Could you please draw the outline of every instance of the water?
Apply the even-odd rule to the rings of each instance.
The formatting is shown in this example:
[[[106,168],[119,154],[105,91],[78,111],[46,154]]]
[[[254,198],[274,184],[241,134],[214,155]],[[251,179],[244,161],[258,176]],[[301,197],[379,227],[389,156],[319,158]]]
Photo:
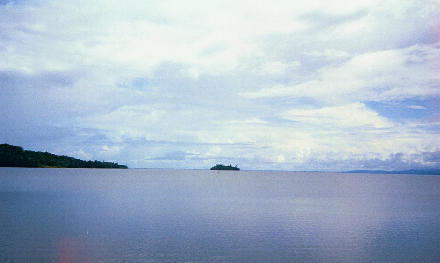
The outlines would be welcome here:
[[[183,263],[220,262],[248,263],[271,262],[440,262],[440,176],[347,174],[319,173],[176,170],[145,170],[51,169],[0,168],[0,262],[179,262]]]

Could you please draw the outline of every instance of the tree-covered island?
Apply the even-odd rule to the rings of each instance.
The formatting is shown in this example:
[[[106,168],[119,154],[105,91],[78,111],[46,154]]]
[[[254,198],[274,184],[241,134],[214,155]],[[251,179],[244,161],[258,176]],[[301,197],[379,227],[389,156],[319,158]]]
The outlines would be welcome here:
[[[236,166],[232,166],[231,164],[227,166],[222,164],[216,164],[216,165],[210,168],[210,170],[240,170],[237,166],[236,164]]]
[[[127,165],[119,165],[118,163],[99,161],[86,161],[67,156],[61,156],[45,152],[37,152],[23,149],[22,147],[5,144],[0,144],[0,167],[27,167],[46,168],[50,167],[63,168],[115,168],[126,169]]]

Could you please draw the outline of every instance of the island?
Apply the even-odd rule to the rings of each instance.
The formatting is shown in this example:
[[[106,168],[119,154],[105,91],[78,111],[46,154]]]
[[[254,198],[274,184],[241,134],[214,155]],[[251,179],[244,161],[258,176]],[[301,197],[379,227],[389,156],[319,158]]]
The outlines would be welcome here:
[[[216,164],[216,165],[210,168],[210,170],[240,170],[237,166],[236,164],[236,166],[232,166],[231,164],[228,166],[221,164]]]
[[[124,169],[129,168],[125,165],[120,165],[117,163],[101,161],[86,161],[63,155],[61,156],[45,152],[40,152],[25,150],[21,147],[7,144],[0,144],[0,167],[20,167],[43,168],[113,168]]]

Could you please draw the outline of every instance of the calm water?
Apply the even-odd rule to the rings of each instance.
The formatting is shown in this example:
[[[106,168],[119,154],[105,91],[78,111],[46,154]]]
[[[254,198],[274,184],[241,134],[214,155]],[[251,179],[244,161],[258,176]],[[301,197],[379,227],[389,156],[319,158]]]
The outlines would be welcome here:
[[[281,262],[440,262],[440,176],[339,174],[319,173],[174,170],[135,170],[49,169],[0,168],[0,262],[232,262],[236,263]]]

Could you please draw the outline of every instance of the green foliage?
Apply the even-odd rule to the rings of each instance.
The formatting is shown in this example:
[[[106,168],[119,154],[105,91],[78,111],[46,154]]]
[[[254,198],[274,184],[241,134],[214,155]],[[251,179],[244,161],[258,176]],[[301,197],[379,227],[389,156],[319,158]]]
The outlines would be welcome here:
[[[118,163],[99,161],[86,161],[66,156],[60,156],[46,152],[38,152],[25,150],[21,147],[11,145],[7,144],[0,144],[0,167],[52,167],[75,168],[128,168],[124,165],[119,165]]]
[[[232,166],[231,164],[227,166],[222,164],[216,164],[215,166],[210,168],[210,170],[241,170],[236,166],[238,165]]]

